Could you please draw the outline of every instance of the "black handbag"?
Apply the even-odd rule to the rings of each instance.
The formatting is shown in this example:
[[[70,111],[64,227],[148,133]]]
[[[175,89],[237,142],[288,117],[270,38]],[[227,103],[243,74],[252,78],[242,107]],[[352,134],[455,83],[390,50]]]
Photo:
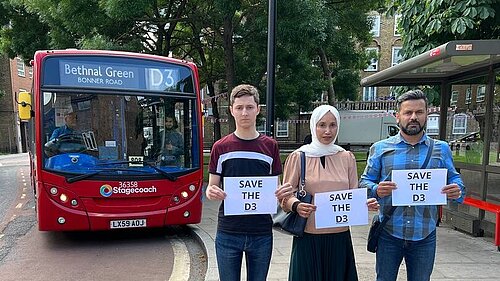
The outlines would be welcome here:
[[[369,252],[376,253],[378,245],[378,241],[380,234],[388,220],[389,220],[396,207],[392,207],[390,211],[386,214],[385,213],[384,218],[382,222],[379,221],[379,219],[378,215],[374,215],[372,223],[369,232],[368,236],[367,249]]]
[[[280,207],[278,207],[278,212],[273,217],[273,228],[283,233],[293,235],[298,237],[302,237],[304,233],[305,225],[306,227],[307,218],[303,218],[296,212],[286,212]],[[296,196],[301,202],[308,203],[312,203],[312,195],[306,192],[304,188],[305,186],[305,153],[301,151],[301,168],[299,189],[297,192]]]
[[[394,205],[387,214],[384,214],[384,219],[380,223],[378,215],[374,215],[370,228],[368,236],[367,247],[367,251],[374,253],[376,253],[378,245],[378,241],[380,234],[388,220],[390,219],[393,213],[396,208]],[[430,159],[433,150],[434,144],[433,139],[430,139],[430,147],[427,153],[426,158],[421,168],[422,169],[426,168]]]

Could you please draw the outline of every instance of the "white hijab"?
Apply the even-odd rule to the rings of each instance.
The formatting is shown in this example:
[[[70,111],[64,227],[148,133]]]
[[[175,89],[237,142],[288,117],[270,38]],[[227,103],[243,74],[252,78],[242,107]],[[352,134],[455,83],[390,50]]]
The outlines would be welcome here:
[[[302,146],[297,150],[305,152],[306,156],[311,157],[318,157],[335,154],[340,151],[344,151],[346,150],[334,143],[336,139],[340,128],[340,118],[339,113],[335,107],[328,105],[321,105],[314,109],[311,115],[310,122],[310,129],[312,137],[312,143]],[[337,125],[337,135],[335,135],[331,143],[327,145],[321,143],[318,139],[316,132],[316,126],[320,119],[328,112],[332,113],[336,119]]]

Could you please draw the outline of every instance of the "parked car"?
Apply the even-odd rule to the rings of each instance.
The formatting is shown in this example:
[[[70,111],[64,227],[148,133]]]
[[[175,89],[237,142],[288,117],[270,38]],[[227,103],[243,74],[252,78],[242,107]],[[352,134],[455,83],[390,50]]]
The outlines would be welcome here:
[[[476,143],[481,140],[481,138],[479,132],[473,132],[466,135],[456,139],[449,142],[450,147],[452,151],[457,150],[457,151],[461,149],[469,150],[471,149],[471,145]]]

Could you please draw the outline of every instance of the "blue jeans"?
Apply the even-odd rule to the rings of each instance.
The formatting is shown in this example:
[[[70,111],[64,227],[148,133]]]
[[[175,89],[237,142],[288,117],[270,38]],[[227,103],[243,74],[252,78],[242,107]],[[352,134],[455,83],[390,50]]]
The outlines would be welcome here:
[[[436,248],[436,231],[434,231],[422,240],[416,241],[404,240],[394,237],[385,231],[382,231],[378,243],[378,248],[376,254],[376,265],[377,281],[396,281],[399,270],[403,257],[406,264],[408,281],[429,281],[433,270]]]
[[[241,275],[241,268],[243,252],[245,252],[247,272],[247,280],[252,281],[265,281],[268,273],[272,252],[273,238],[272,234],[267,235],[237,234],[229,233],[221,231],[217,231],[215,242],[215,246],[219,273],[219,277],[221,281],[240,281]]]

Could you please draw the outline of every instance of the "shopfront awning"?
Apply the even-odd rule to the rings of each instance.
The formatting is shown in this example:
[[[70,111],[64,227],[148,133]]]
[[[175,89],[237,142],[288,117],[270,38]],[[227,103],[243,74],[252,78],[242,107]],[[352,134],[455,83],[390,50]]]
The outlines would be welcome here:
[[[445,81],[452,80],[464,76],[485,71],[491,66],[498,69],[500,66],[500,40],[461,40],[459,41],[451,41],[417,56],[362,79],[360,85],[364,87],[385,86],[399,86],[440,84]]]

